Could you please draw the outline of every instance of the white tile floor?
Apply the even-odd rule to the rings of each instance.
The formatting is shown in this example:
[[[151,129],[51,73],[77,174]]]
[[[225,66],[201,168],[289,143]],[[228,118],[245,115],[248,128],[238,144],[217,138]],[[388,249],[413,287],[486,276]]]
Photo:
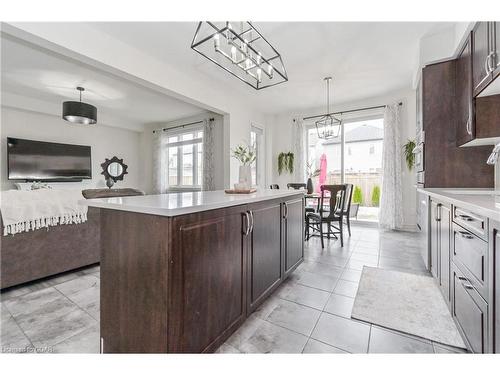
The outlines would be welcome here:
[[[381,232],[377,229],[365,227],[354,227],[350,238],[345,239],[344,247],[340,248],[339,241],[330,240],[325,243],[325,249],[321,249],[319,238],[312,238],[305,244],[305,261],[291,276],[219,349],[218,353],[448,353],[461,351],[426,340],[350,319],[350,315],[363,265],[427,274],[420,256],[418,239],[415,234],[400,232]],[[99,267],[90,267],[85,269],[8,290],[1,293],[1,352],[33,352],[97,353],[99,349]]]

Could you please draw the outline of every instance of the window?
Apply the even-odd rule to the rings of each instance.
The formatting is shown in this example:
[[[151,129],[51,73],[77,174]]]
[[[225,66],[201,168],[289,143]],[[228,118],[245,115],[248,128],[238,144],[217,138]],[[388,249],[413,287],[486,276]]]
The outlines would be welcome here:
[[[263,184],[262,172],[264,169],[264,158],[263,131],[262,129],[252,125],[250,135],[250,145],[256,152],[256,160],[252,163],[251,168],[252,186],[259,186]]]
[[[369,118],[354,118],[344,121],[342,129],[343,136],[329,140],[318,139],[314,124],[307,125],[307,160],[314,165],[313,169],[319,168],[326,163],[326,178],[323,184],[331,184],[350,183],[354,185],[357,192],[353,202],[360,206],[356,219],[367,221],[378,221],[380,191],[382,174],[383,116],[373,116]],[[315,188],[319,190],[319,176],[313,180]]]
[[[168,190],[176,190],[180,189],[195,190],[201,189],[203,169],[203,130],[200,128],[194,128],[186,129],[182,128],[179,130],[175,129],[168,131],[166,139],[165,150],[168,162],[168,172],[167,176],[168,186]]]

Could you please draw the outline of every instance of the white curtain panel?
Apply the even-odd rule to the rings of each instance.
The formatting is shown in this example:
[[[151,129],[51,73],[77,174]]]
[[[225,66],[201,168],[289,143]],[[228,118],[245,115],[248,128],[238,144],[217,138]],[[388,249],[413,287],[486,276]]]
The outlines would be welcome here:
[[[392,230],[401,228],[403,224],[402,184],[402,147],[400,138],[401,120],[401,106],[397,103],[386,106],[384,113],[384,137],[382,163],[382,183],[379,222],[379,227]]]
[[[165,153],[163,145],[165,141],[165,133],[162,129],[158,129],[153,132],[152,148],[153,154],[153,193],[158,194],[166,193],[167,189],[167,178],[166,174],[168,166]]]
[[[305,137],[305,129],[302,117],[297,117],[292,120],[292,151],[294,154],[294,182],[300,183],[305,181]]]
[[[215,120],[210,121],[209,119],[204,120],[203,128],[204,132],[203,139],[203,172],[202,191],[210,191],[215,190],[214,171],[215,163],[214,136]]]

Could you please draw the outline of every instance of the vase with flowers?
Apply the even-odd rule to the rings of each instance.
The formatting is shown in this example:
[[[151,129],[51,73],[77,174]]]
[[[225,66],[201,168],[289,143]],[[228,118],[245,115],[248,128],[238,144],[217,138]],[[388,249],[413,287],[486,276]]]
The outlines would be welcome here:
[[[316,166],[314,162],[309,162],[307,163],[306,164],[306,169],[308,178],[307,183],[307,192],[308,194],[312,194],[314,192],[314,188],[312,180],[312,178],[319,176],[319,175],[321,171],[320,169],[312,169]]]
[[[253,147],[249,146],[241,145],[237,145],[232,151],[232,156],[240,162],[239,171],[239,177],[238,184],[235,184],[235,189],[239,190],[246,189],[250,189],[252,184],[251,177],[251,165],[256,159],[256,151]]]

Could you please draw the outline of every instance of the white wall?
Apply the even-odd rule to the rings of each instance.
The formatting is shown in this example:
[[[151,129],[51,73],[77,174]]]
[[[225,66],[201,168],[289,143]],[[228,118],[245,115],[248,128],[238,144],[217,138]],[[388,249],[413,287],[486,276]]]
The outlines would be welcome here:
[[[224,155],[224,125],[223,116],[210,112],[161,124],[146,124],[143,131],[140,136],[140,146],[142,153],[141,167],[144,173],[145,193],[152,193],[153,189],[153,149],[152,151],[153,130],[164,128],[168,128],[202,120],[210,118],[214,118],[214,137],[215,165],[214,172],[215,188],[218,190],[224,189],[226,185],[224,173],[229,167],[229,157]]]
[[[91,146],[92,166],[92,180],[84,180],[81,186],[90,187],[105,187],[105,182],[100,164],[107,158],[115,156],[124,159],[124,163],[128,165],[128,174],[124,176],[124,180],[116,182],[115,187],[131,187],[144,189],[142,171],[140,167],[141,152],[140,147],[140,133],[120,128],[101,125],[87,126],[73,125],[63,120],[59,117],[35,112],[32,112],[1,106],[1,129],[0,133],[1,165],[0,170],[1,190],[13,189],[13,183],[7,180],[6,136],[52,142],[87,145]]]
[[[217,80],[200,73],[187,72],[180,67],[170,65],[147,54],[102,32],[88,24],[75,22],[76,23],[24,23],[2,24],[2,31],[86,63],[122,76],[177,98],[211,111],[224,115],[224,125],[228,120],[231,125],[224,130],[229,132],[225,138],[224,152],[228,157],[230,149],[243,142],[249,142],[250,134],[250,126],[252,122],[265,125],[265,118],[263,114],[253,108],[251,104],[242,100],[230,90],[225,90]],[[231,158],[225,173],[226,186],[238,181],[238,162]]]
[[[286,183],[292,182],[293,176],[287,175],[283,175],[279,176],[277,170],[277,156],[280,152],[291,150],[291,131],[292,121],[294,117],[302,117],[324,113],[324,108],[315,108],[299,113],[288,113],[272,116],[268,116],[267,121],[268,128],[272,139],[271,153],[272,157],[270,171],[270,179],[268,183],[278,183],[282,188],[286,187]],[[400,101],[403,103],[402,112],[402,126],[400,134],[402,144],[406,143],[407,139],[411,139],[415,138],[416,121],[415,90],[408,89],[395,92],[383,96],[350,103],[344,103],[340,105],[334,105],[332,111],[339,111],[387,104]],[[406,163],[404,163],[403,176],[403,199],[404,227],[401,229],[414,230],[416,225],[416,193],[415,189],[416,177],[414,171],[409,172],[406,167]]]

